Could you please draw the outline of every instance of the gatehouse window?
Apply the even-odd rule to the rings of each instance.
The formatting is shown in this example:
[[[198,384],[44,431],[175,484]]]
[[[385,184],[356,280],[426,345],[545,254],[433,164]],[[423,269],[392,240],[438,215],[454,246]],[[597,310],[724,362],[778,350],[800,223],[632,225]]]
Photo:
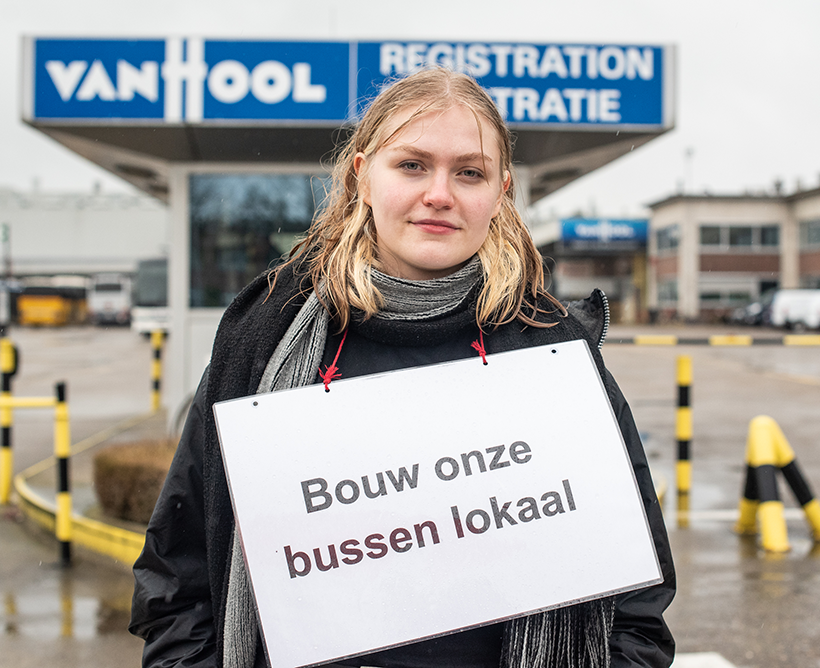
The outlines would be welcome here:
[[[190,239],[190,307],[225,307],[242,288],[260,273],[279,264],[298,239],[307,231],[317,208],[324,201],[326,178],[306,173],[271,174],[267,173],[250,173],[235,174],[219,173],[215,174],[191,174],[189,183]]]

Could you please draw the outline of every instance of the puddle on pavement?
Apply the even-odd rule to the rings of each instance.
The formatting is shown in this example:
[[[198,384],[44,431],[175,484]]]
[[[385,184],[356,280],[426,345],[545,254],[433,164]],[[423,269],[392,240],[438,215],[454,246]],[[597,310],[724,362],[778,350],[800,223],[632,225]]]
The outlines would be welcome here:
[[[8,588],[14,583],[4,583],[0,613],[0,635],[32,637],[42,640],[49,640],[61,637],[84,639],[119,633],[126,633],[130,614],[130,593],[115,594],[111,599],[102,599],[78,593],[71,572],[59,572],[55,571],[39,582],[17,590]]]

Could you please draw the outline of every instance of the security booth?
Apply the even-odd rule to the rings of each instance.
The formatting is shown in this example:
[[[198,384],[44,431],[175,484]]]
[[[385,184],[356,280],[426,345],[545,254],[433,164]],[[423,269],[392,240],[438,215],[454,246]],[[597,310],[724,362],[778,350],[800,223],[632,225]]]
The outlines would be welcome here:
[[[215,330],[225,306],[247,281],[277,262],[307,228],[324,195],[334,150],[369,100],[392,78],[431,64],[469,72],[488,89],[516,135],[515,156],[520,205],[524,207],[671,129],[674,124],[674,48],[666,46],[404,41],[317,41],[235,40],[172,37],[165,39],[114,39],[30,38],[25,39],[23,119],[56,141],[168,204],[172,229],[169,268],[170,329],[165,400],[172,415],[196,387],[208,359]]]
[[[585,298],[595,288],[601,288],[608,298],[613,321],[630,323],[647,320],[647,248],[649,219],[577,218],[560,219],[534,232],[534,238],[541,253],[552,259],[554,265],[551,289],[558,298],[565,301]]]

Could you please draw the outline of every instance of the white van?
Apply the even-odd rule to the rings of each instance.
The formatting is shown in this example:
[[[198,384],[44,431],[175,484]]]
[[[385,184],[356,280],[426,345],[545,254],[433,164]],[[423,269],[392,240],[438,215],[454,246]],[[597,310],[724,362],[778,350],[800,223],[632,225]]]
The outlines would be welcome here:
[[[131,278],[125,274],[117,273],[103,273],[92,276],[87,292],[87,306],[89,319],[94,325],[126,325],[130,324],[131,308]]]
[[[820,289],[785,289],[776,291],[773,299],[771,309],[771,324],[775,326],[798,329],[820,329]]]

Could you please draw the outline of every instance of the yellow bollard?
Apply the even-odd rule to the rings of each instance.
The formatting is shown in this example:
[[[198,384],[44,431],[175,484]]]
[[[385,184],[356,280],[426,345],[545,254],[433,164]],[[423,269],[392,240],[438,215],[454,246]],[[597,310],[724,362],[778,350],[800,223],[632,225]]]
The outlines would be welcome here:
[[[66,399],[66,388],[65,383],[57,383],[56,388],[56,397],[54,434],[55,456],[58,466],[58,477],[56,522],[55,533],[61,547],[61,558],[63,566],[68,566],[71,561],[71,524],[72,502],[69,480],[69,461],[71,446],[69,415]]]
[[[678,494],[688,494],[691,489],[691,473],[690,450],[692,434],[691,394],[692,372],[691,356],[678,356],[677,363],[678,405],[676,412],[676,436],[678,448],[678,456],[676,469]]]
[[[740,516],[735,530],[741,533],[752,533],[756,531],[755,516],[759,519],[761,540],[762,547],[771,552],[785,552],[790,549],[782,502],[779,497],[776,475],[782,441],[785,441],[775,421],[767,416],[756,416],[750,423],[747,441],[747,476],[743,499],[740,505]]]
[[[164,332],[160,330],[154,330],[151,334],[151,344],[153,351],[153,355],[151,375],[152,381],[152,411],[156,412],[160,409],[161,403],[161,389],[162,367],[161,359],[162,355],[162,349],[165,336]]]
[[[4,405],[0,408],[0,505],[5,505],[9,503],[12,485],[13,471],[13,453],[11,445],[11,431],[13,420],[13,411],[10,406]],[[11,379],[16,371],[16,351],[11,341],[4,336],[0,340],[0,374],[2,374],[2,385],[0,389],[0,397],[7,400],[11,398]]]

